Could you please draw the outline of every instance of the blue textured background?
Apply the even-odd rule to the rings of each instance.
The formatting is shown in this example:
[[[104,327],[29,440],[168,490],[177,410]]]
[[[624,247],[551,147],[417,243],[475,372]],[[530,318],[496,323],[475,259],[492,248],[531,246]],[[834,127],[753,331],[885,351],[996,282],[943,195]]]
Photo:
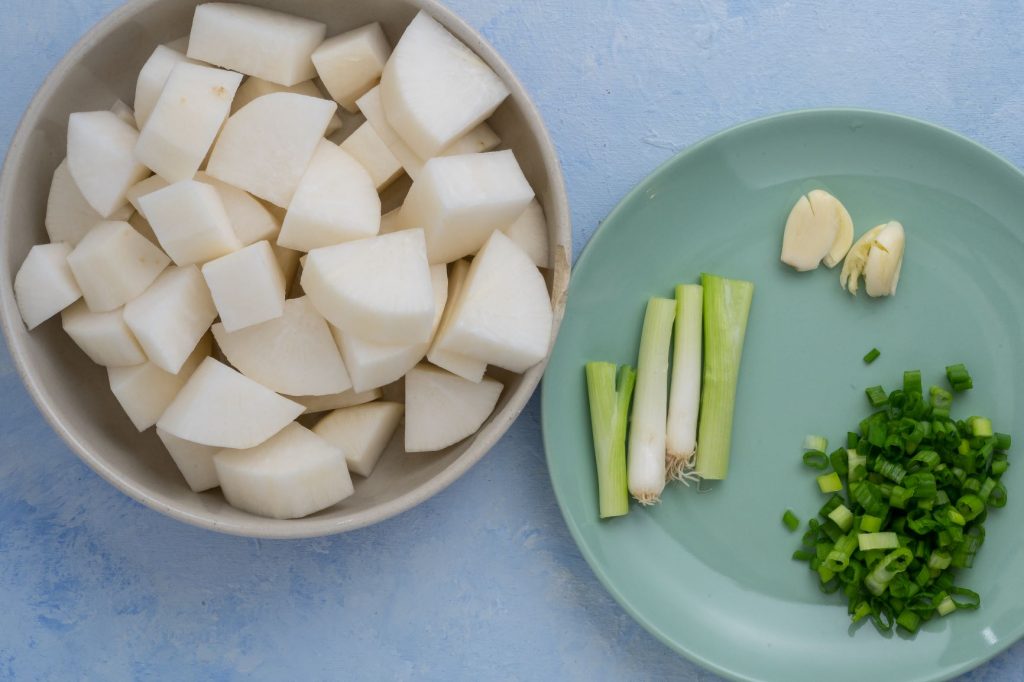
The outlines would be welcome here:
[[[262,542],[216,535],[168,520],[121,495],[86,469],[48,428],[32,404],[5,354],[0,354],[0,678],[37,679],[459,679],[714,679],[646,634],[605,594],[573,545],[554,502],[543,459],[537,398],[497,448],[456,484],[423,506],[373,528],[337,537],[299,542]],[[715,131],[750,118],[793,108],[832,105],[864,106],[919,116],[966,134],[1024,166],[1024,52],[1021,45],[1024,5],[1020,0],[977,2],[825,2],[558,0],[450,0],[450,5],[494,43],[521,77],[544,115],[561,155],[572,202],[577,253],[599,222],[630,187],[671,154]],[[22,112],[45,75],[79,36],[117,4],[118,0],[4,0],[0,32],[0,143],[5,151]],[[1024,680],[1024,644],[1020,644],[963,679],[975,681]]]

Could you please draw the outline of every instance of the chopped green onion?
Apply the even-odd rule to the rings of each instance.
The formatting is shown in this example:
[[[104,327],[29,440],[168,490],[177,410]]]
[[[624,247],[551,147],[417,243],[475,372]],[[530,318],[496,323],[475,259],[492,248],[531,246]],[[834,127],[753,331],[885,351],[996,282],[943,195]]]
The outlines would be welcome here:
[[[750,282],[729,279],[705,273],[701,275],[704,294],[703,320],[704,324],[704,359],[696,463],[696,474],[705,479],[721,480],[726,477],[728,470],[735,398],[744,340],[754,287]]]
[[[641,334],[635,393],[629,436],[628,462],[628,486],[632,496],[644,505],[657,503],[666,481],[666,422],[668,391],[669,352],[676,306],[673,300],[652,297],[648,302]]]
[[[903,390],[905,394],[913,394],[922,395],[922,389],[921,374],[920,370],[911,370],[904,372],[904,386]]]
[[[873,348],[863,357],[863,361],[867,364],[870,364],[876,359],[880,356],[880,352],[877,348]]]
[[[782,518],[784,524],[791,532],[796,531],[800,524],[800,521],[792,511],[787,509]]]
[[[863,479],[866,474],[867,457],[859,454],[857,450],[852,448],[847,450],[848,458],[848,478],[851,483]]]
[[[871,406],[876,408],[880,407],[888,402],[888,398],[885,393],[884,389],[880,386],[875,386],[864,389]]]
[[[896,622],[899,626],[911,633],[917,632],[922,618],[916,613],[910,610],[904,610],[898,615]]]
[[[933,408],[949,408],[953,401],[953,395],[948,391],[938,386],[931,386],[929,390],[929,402]]]
[[[860,526],[861,531],[865,533],[871,533],[878,532],[881,527],[882,519],[869,515],[865,515],[861,517]]]
[[[701,373],[703,288],[699,285],[678,285],[675,291],[676,310],[672,376],[668,412],[666,441],[669,475],[677,479],[684,479],[687,472],[694,466],[701,383]]]
[[[913,559],[913,554],[905,548],[898,548],[888,554],[876,564],[874,568],[865,579],[865,585],[870,592],[877,597],[883,593],[896,575],[905,571]]]
[[[894,549],[900,546],[896,533],[892,532],[872,532],[858,534],[857,538],[860,550],[865,551],[884,549]]]
[[[995,447],[999,450],[1008,450],[1011,446],[1011,437],[1009,434],[1001,433],[995,433],[996,443]]]
[[[974,437],[989,437],[994,435],[991,422],[988,418],[982,417],[971,417],[969,423],[971,432]]]
[[[833,472],[816,477],[820,492],[825,493],[836,492],[842,490],[842,482],[837,473]]]
[[[600,517],[605,518],[623,515],[628,512],[628,496],[626,470],[626,438],[629,407],[636,375],[632,367],[625,365],[618,368],[613,363],[601,362],[590,362],[585,365],[597,471]]]
[[[845,532],[850,530],[853,524],[854,518],[852,512],[844,504],[840,504],[828,514],[828,518],[835,522],[838,527]]]
[[[954,391],[959,392],[973,388],[973,381],[964,364],[957,364],[946,367],[947,378]]]
[[[816,435],[807,435],[804,440],[803,447],[805,451],[816,450],[816,451],[825,452],[828,448],[828,441],[825,437]]]
[[[829,461],[824,452],[816,450],[808,450],[803,455],[802,459],[804,464],[812,469],[823,470],[828,467]]]

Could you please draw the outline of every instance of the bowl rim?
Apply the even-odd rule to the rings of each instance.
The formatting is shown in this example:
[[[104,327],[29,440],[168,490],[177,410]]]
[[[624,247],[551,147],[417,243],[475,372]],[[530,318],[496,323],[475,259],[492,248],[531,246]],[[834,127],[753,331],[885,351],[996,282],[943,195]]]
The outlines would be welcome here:
[[[0,242],[0,320],[10,356],[33,401],[51,427],[81,460],[103,479],[134,500],[162,514],[194,526],[230,535],[270,539],[297,539],[330,535],[354,530],[384,521],[412,508],[444,490],[484,456],[507,431],[533,395],[546,367],[565,309],[571,267],[572,232],[567,193],[559,159],[540,114],[527,91],[497,50],[461,17],[436,0],[405,0],[409,5],[432,16],[482,58],[509,87],[511,97],[521,106],[531,136],[536,140],[552,192],[549,201],[555,212],[547,214],[548,228],[555,236],[552,257],[552,291],[553,321],[547,356],[538,364],[523,374],[520,384],[502,410],[474,436],[471,445],[448,466],[418,486],[396,498],[341,519],[315,516],[284,521],[254,516],[244,521],[227,521],[183,507],[170,498],[144,490],[116,468],[105,463],[69,427],[45,393],[27,351],[12,330],[23,324],[13,295],[12,276],[7,257],[7,240]],[[13,222],[11,212],[15,175],[22,164],[30,136],[36,128],[44,106],[72,67],[93,47],[107,38],[118,27],[164,0],[138,0],[113,10],[86,32],[53,67],[31,99],[10,142],[0,175],[0,230],[9,231]]]

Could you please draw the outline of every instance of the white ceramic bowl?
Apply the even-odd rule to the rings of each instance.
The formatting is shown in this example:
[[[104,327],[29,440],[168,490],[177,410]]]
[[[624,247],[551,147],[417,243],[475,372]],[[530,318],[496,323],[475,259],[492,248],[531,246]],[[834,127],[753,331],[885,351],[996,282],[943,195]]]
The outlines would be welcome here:
[[[542,376],[543,363],[522,375],[500,375],[507,385],[494,414],[475,436],[438,454],[405,454],[397,437],[370,478],[357,481],[355,494],[337,506],[303,519],[282,521],[254,516],[228,506],[218,490],[196,495],[189,490],[152,430],[140,434],[133,428],[109,390],[105,370],[91,363],[62,331],[58,317],[27,333],[16,307],[11,284],[14,273],[33,244],[47,241],[43,221],[51,174],[65,154],[67,120],[71,112],[106,109],[118,98],[131,103],[137,73],[155,46],[188,34],[196,0],[136,0],[114,12],[84,36],[49,75],[27,110],[10,147],[0,179],[0,315],[11,354],[32,396],[51,425],[89,466],[118,489],[151,508],[188,523],[225,533],[268,538],[296,538],[343,532],[375,523],[415,506],[446,487],[483,456],[515,420]],[[509,86],[512,94],[490,121],[507,147],[513,150],[544,207],[548,219],[554,266],[548,278],[555,312],[555,333],[562,317],[571,261],[571,229],[566,195],[557,157],[539,114],[507,65],[482,37],[445,7],[432,0],[249,0],[253,3],[326,22],[329,35],[379,20],[393,44],[416,12],[423,8],[481,56]]]

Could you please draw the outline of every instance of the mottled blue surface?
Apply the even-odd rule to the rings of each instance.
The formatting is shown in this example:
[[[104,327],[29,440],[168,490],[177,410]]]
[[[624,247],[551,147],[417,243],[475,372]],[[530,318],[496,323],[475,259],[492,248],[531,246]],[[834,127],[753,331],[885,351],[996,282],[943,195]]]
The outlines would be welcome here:
[[[265,542],[215,535],[167,519],[125,498],[87,469],[44,424],[4,354],[0,359],[0,678],[35,679],[496,679],[715,679],[657,642],[630,619],[600,587],[575,548],[556,508],[543,459],[537,398],[494,451],[450,489],[413,511],[370,529],[324,540]],[[966,134],[1024,166],[1024,53],[1021,46],[1024,6],[1019,0],[976,2],[825,2],[558,0],[452,0],[450,4],[499,48],[535,97],[560,151],[572,202],[577,252],[627,189],[670,155],[715,131],[750,118],[787,109],[829,105],[864,106],[919,116]],[[113,0],[4,0],[0,29],[0,143],[5,150],[23,109],[49,69],[83,32],[120,2]],[[1023,643],[963,679],[969,681],[1024,680]]]

